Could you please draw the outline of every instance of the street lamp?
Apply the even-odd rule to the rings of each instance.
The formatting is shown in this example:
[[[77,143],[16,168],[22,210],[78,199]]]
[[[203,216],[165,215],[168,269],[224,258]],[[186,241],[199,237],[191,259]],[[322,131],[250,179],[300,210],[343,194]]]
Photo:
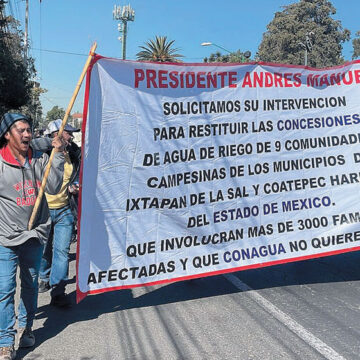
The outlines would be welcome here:
[[[200,46],[208,46],[212,45],[221,49],[229,53],[230,53],[232,52],[214,43],[210,42],[204,42],[200,44],[202,45]]]
[[[313,32],[307,32],[305,36],[305,45],[303,42],[299,42],[299,44],[303,47],[305,52],[304,55],[304,65],[307,66],[308,60],[308,52],[311,52],[312,50],[313,42],[312,38],[314,34]]]

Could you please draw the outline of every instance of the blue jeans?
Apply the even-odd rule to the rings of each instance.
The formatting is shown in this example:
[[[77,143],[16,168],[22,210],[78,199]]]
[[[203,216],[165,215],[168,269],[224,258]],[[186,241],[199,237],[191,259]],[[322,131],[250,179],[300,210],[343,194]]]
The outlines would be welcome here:
[[[17,264],[20,268],[21,291],[18,312],[18,324],[19,328],[32,327],[37,308],[38,288],[38,274],[43,251],[43,247],[37,239],[33,238],[18,246],[8,247],[0,246],[0,347],[9,346],[14,344],[16,331],[14,328],[16,319],[15,312],[14,296],[16,289],[16,276]]]
[[[74,219],[70,206],[68,206],[58,209],[50,209],[50,214],[52,221],[52,235],[45,246],[44,253],[41,261],[40,272],[40,278],[42,281],[49,282],[52,289],[51,294],[53,296],[59,295],[65,292],[65,284],[68,277],[68,268],[70,244],[72,236]]]

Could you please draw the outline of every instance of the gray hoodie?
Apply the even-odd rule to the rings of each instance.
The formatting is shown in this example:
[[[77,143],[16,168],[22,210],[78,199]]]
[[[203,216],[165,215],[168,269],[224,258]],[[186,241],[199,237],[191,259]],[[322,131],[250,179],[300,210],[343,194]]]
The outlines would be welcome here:
[[[45,195],[43,197],[36,216],[32,230],[28,231],[27,228],[41,183],[49,158],[47,154],[38,151],[34,151],[30,148],[28,153],[29,163],[29,167],[20,166],[9,150],[7,145],[0,150],[0,245],[7,246],[14,246],[22,244],[31,238],[37,238],[42,244],[46,241],[49,234],[51,221]],[[64,156],[61,152],[55,153],[45,189],[46,193],[56,194],[62,185]]]

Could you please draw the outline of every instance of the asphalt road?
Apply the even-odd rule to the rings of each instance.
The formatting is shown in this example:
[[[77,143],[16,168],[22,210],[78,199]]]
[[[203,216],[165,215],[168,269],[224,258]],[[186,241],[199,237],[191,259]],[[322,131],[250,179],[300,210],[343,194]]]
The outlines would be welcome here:
[[[135,360],[216,359],[257,359],[262,360],[287,359],[360,359],[360,251],[330,257],[240,272],[159,286],[139,288],[89,296],[79,304],[67,310],[60,310],[49,305],[50,293],[39,294],[39,307],[34,326],[36,345],[33,349],[19,351],[17,359],[100,360],[131,359]],[[71,280],[67,288],[75,304],[75,248],[73,244],[71,263]]]

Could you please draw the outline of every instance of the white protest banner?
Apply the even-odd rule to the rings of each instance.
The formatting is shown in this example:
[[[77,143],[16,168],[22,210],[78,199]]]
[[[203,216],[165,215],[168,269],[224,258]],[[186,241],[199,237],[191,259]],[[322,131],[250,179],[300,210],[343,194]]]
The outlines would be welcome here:
[[[87,294],[138,286],[156,284],[330,255],[359,249],[360,237],[358,194],[360,175],[360,63],[356,61],[340,67],[318,69],[261,63],[239,64],[154,64],[97,57],[89,75],[87,89],[88,108],[83,147],[83,155],[80,234],[78,249],[78,300]]]

